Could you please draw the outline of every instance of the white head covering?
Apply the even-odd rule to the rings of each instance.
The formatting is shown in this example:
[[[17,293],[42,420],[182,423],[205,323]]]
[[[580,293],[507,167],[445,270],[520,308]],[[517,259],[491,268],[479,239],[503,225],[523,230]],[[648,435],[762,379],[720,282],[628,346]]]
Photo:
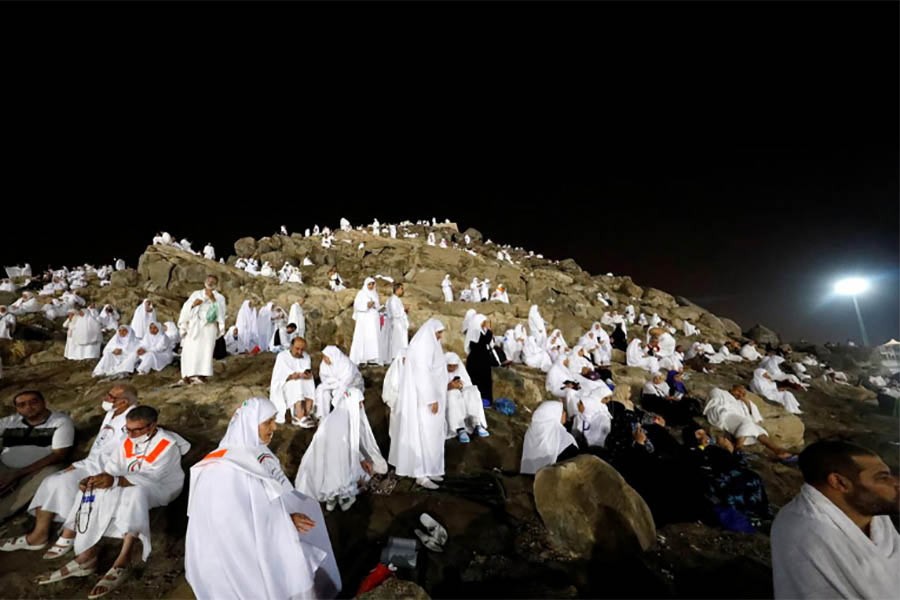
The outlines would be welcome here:
[[[529,328],[531,335],[535,337],[537,341],[542,342],[546,339],[546,329],[545,322],[540,313],[537,305],[532,305],[529,310],[528,319]]]
[[[253,397],[243,402],[234,413],[229,424],[226,432],[218,447],[236,448],[240,447],[255,448],[264,445],[259,437],[258,428],[260,424],[276,415],[277,410],[273,403],[266,398],[258,397]]]
[[[482,332],[482,325],[488,318],[482,314],[475,314],[469,322],[464,345],[466,354],[470,353],[470,343],[477,343]]]
[[[463,319],[461,329],[461,333],[466,333],[467,330],[472,319],[478,312],[474,309],[468,309]]]
[[[258,338],[258,316],[253,308],[250,307],[250,300],[245,300],[240,307],[235,324],[238,329],[238,352],[247,352],[252,350],[253,346],[259,343]]]
[[[116,347],[123,349],[128,348],[134,344],[137,340],[133,329],[127,325],[121,324],[117,329],[113,337]],[[127,336],[123,337],[119,334],[120,330],[124,328],[128,330]]]
[[[563,410],[563,404],[558,401],[543,401],[533,413],[532,420],[525,435],[520,470],[524,474],[534,474],[541,468],[555,463],[558,455],[570,445],[575,444],[575,439],[565,428],[561,422]]]
[[[145,304],[151,300],[149,298],[145,298],[138,306],[135,310],[131,324],[135,336],[141,338],[145,335],[150,322],[157,321],[157,315],[155,305],[151,313],[147,313]]]

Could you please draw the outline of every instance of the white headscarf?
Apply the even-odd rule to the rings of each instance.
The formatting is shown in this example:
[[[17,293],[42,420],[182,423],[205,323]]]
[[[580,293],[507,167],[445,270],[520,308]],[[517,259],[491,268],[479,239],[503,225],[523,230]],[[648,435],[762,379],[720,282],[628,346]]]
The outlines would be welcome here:
[[[329,345],[321,353],[330,359],[331,363],[330,365],[323,360],[320,365],[319,370],[320,381],[327,378],[341,383],[342,387],[335,389],[335,396],[349,387],[354,383],[362,380],[361,375],[356,365],[351,362],[349,358],[337,347],[333,345]]]
[[[465,387],[473,385],[470,377],[465,367],[462,363],[460,358],[456,353],[448,352],[445,355],[445,359],[448,366],[456,365],[457,369],[452,373],[448,371],[448,382],[458,375],[460,377]]]
[[[482,325],[488,318],[482,314],[477,314],[472,317],[469,323],[464,344],[466,354],[470,354],[470,343],[477,343],[482,332]]]
[[[474,309],[468,309],[463,319],[461,327],[461,333],[466,333],[468,329],[470,323],[472,319],[478,312]]]
[[[258,425],[278,414],[274,404],[266,398],[254,397],[243,402],[241,406],[235,411],[229,424],[226,432],[219,445],[220,448],[245,448],[256,449],[261,446],[266,447],[259,438],[258,431]]]
[[[558,401],[543,401],[533,413],[532,420],[525,435],[520,470],[524,474],[534,474],[541,468],[555,463],[558,455],[564,451],[568,446],[575,444],[575,439],[565,428],[561,421],[563,410],[563,404]]]
[[[258,336],[258,316],[253,308],[250,307],[250,300],[245,300],[240,307],[236,320],[236,325],[238,329],[238,352],[248,352],[259,343]]]
[[[125,350],[130,348],[131,346],[136,345],[137,339],[132,328],[127,325],[120,325],[113,337],[114,345],[117,348]],[[127,335],[123,337],[119,333],[123,328],[128,330]]]
[[[529,310],[528,319],[529,329],[532,336],[540,343],[546,340],[546,335],[547,337],[545,322],[540,313],[537,305],[532,305]]]
[[[136,337],[141,338],[146,334],[149,323],[157,321],[157,315],[155,306],[149,314],[146,310],[146,303],[151,301],[146,297],[135,310],[132,320],[131,327]]]

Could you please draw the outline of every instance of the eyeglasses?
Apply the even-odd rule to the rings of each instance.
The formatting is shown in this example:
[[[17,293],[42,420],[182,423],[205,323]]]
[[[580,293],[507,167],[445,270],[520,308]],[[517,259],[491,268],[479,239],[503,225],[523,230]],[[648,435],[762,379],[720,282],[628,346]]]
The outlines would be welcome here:
[[[110,399],[117,400],[123,398],[123,396],[121,395],[116,396],[109,392],[106,395],[107,398],[112,398]]]
[[[130,435],[138,434],[137,433],[150,428],[154,424],[150,423],[144,426],[136,428],[130,428],[126,425],[122,427],[121,432]]]

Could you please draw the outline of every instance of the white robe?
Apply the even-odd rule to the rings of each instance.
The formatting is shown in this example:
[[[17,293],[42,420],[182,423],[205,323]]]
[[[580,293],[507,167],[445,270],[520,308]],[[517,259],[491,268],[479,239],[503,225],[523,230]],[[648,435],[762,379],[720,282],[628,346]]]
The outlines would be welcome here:
[[[771,401],[782,405],[786,410],[792,414],[802,414],[799,403],[794,395],[789,391],[784,391],[778,390],[776,382],[763,376],[768,372],[764,368],[759,368],[754,371],[753,378],[749,386],[751,391]]]
[[[152,370],[160,371],[172,363],[174,358],[174,354],[171,341],[162,331],[162,326],[157,323],[158,331],[155,335],[148,331],[147,335],[141,340],[139,347],[145,350],[144,354],[136,357],[138,363],[135,369],[137,373],[146,374]]]
[[[140,342],[134,335],[129,326],[129,333],[125,337],[119,336],[118,330],[109,341],[103,351],[103,355],[92,372],[92,376],[97,377],[108,376],[134,372],[136,357],[135,352]],[[117,350],[121,350],[120,354],[113,354]]]
[[[626,352],[626,364],[630,366],[642,368],[652,373],[659,371],[659,363],[656,357],[650,356],[645,356],[640,339],[636,338],[629,343]]]
[[[114,309],[106,311],[108,305],[103,307],[98,316],[98,320],[101,324],[104,331],[114,331],[118,328],[120,316],[118,312]]]
[[[269,302],[257,311],[257,318],[256,343],[262,351],[267,351],[269,343],[271,339],[273,330],[272,314],[274,307],[274,302]],[[240,337],[240,326],[238,333]]]
[[[64,357],[73,360],[95,359],[100,356],[102,344],[102,328],[100,324],[92,315],[85,311],[84,317],[75,313],[69,321]]]
[[[774,354],[766,356],[760,363],[759,367],[766,369],[774,381],[789,381],[796,384],[801,384],[801,381],[796,376],[787,374],[780,370],[780,364],[786,360],[782,357]]]
[[[778,512],[771,529],[771,549],[773,570],[774,594],[775,599],[816,598],[859,598],[873,600],[896,598],[900,589],[900,536],[887,515],[873,516],[868,536],[842,511],[823,494],[808,484],[803,484],[799,494]]]
[[[454,353],[444,353],[448,365],[456,364],[458,368],[453,372],[447,372],[447,385],[458,376],[462,382],[463,386],[462,390],[447,390],[446,409],[447,427],[447,437],[453,437],[459,429],[464,429],[471,435],[477,425],[487,430],[487,422],[481,395],[477,387],[473,384],[469,375],[459,356]]]
[[[236,354],[250,352],[255,346],[259,345],[258,324],[258,314],[256,308],[251,308],[249,300],[245,300],[242,304],[238,312],[235,325],[238,331],[238,338],[235,346]]]
[[[182,338],[181,371],[182,377],[199,376],[213,376],[213,355],[216,339],[225,333],[226,303],[224,296],[216,290],[214,293],[215,303],[209,300],[204,290],[198,290],[192,294],[184,304],[180,313],[178,325]],[[217,310],[215,320],[208,322],[209,312],[215,306]],[[199,306],[192,307],[193,302],[198,299],[203,301]]]
[[[14,315],[8,311],[0,315],[0,339],[12,339],[12,335],[15,329],[16,323],[16,319]]]
[[[380,304],[376,290],[370,291],[365,287],[358,292],[354,301],[353,311],[353,318],[355,322],[354,334],[349,355],[350,360],[357,365],[371,362],[382,363],[379,341],[380,325],[380,317],[379,312]],[[373,308],[367,307],[370,301],[375,303]]]
[[[370,479],[360,464],[365,460],[371,460],[376,473],[384,474],[389,469],[378,447],[364,409],[359,406],[363,396],[361,391],[355,388],[349,388],[336,399],[334,409],[319,426],[310,445],[304,453],[295,481],[295,487],[304,494],[323,502],[333,499],[355,496],[359,493],[358,482]]]
[[[538,308],[536,305],[532,305],[529,310],[528,319],[529,333],[541,347],[544,342],[547,338],[546,325],[544,320],[541,316]]]
[[[87,456],[82,460],[72,463],[73,470],[58,472],[45,479],[38,489],[27,510],[33,516],[38,508],[54,514],[54,520],[58,522],[64,521],[76,500],[80,500],[79,482],[86,477],[100,473],[106,461],[120,447],[126,436],[122,430],[125,425],[127,415],[133,407],[129,407],[119,415],[115,415],[113,410],[107,411]]]
[[[524,474],[534,474],[542,467],[555,464],[558,456],[568,447],[576,444],[575,439],[565,428],[561,421],[563,406],[561,402],[553,401],[544,401],[534,411],[531,422],[525,434],[523,446],[523,452],[520,464],[520,472]]]
[[[151,312],[147,312],[144,302],[141,302],[135,310],[133,316],[131,323],[131,327],[134,333],[137,338],[143,338],[147,333],[150,322],[157,322],[157,315],[155,306]]]
[[[763,419],[758,409],[751,400],[749,410],[744,402],[737,399],[728,392],[719,388],[713,388],[709,394],[709,398],[703,412],[711,424],[728,432],[736,438],[748,438],[746,444],[754,444],[758,435],[768,435],[765,429],[758,425]]]
[[[442,291],[445,303],[453,302],[452,284],[449,277],[445,277],[441,284]]]
[[[408,340],[409,320],[403,304],[400,298],[396,296],[391,296],[387,303],[387,312],[389,316],[391,325],[390,331],[389,350],[387,358],[391,361],[404,349],[408,346]]]
[[[125,439],[103,464],[103,471],[111,475],[125,477],[133,486],[94,490],[95,499],[86,533],[80,533],[87,521],[86,509],[81,511],[80,522],[76,524],[81,497],[71,507],[65,526],[76,531],[74,546],[75,554],[79,554],[94,546],[103,537],[123,538],[127,533],[136,534],[142,544],[142,559],[146,561],[152,550],[150,534],[149,510],[155,507],[167,505],[177,498],[183,488],[184,472],[181,467],[181,457],[190,449],[190,444],[179,436],[160,427],[150,440],[139,446],[130,439]]]
[[[34,297],[26,299],[20,298],[12,304],[8,306],[8,311],[16,315],[28,314],[42,311],[42,304]]]
[[[400,372],[399,395],[392,414],[392,426],[394,430],[388,461],[396,467],[396,473],[400,476],[417,477],[444,476],[444,446],[446,435],[446,361],[440,342],[435,336],[436,332],[445,328],[437,319],[429,319],[418,331],[407,348],[406,365]],[[438,403],[438,410],[435,415],[429,407],[434,403]]]
[[[214,260],[216,259],[214,247],[208,244],[203,248],[203,257],[209,260]]]
[[[351,386],[364,391],[364,381],[358,368],[348,357],[335,346],[327,346],[322,353],[330,358],[331,364],[327,364],[324,360],[320,363],[319,372],[320,383],[315,389],[315,403],[317,417],[322,418],[329,414],[335,396]]]
[[[300,358],[295,358],[289,349],[278,353],[270,381],[270,399],[278,411],[276,415],[276,422],[284,423],[286,410],[291,409],[293,415],[293,407],[296,402],[306,399],[315,400],[315,384],[314,379],[297,379],[288,381],[287,377],[294,373],[302,373],[308,370],[311,371],[312,365],[309,355],[304,351]]]
[[[306,337],[306,323],[304,310],[299,303],[296,302],[291,305],[289,312],[288,323],[292,323],[296,325],[297,328],[295,332],[296,337]]]
[[[316,501],[297,492],[284,474],[276,457],[264,445],[253,447],[220,447],[191,468],[190,496],[188,507],[188,524],[185,542],[185,576],[198,600],[281,600],[289,598],[333,598],[340,591],[342,584],[321,509]],[[316,523],[309,532],[299,533],[289,516],[294,513],[305,514]]]
[[[537,368],[545,372],[549,371],[553,363],[548,352],[541,347],[541,344],[530,335],[526,337],[523,349],[523,356],[525,364],[532,368]]]

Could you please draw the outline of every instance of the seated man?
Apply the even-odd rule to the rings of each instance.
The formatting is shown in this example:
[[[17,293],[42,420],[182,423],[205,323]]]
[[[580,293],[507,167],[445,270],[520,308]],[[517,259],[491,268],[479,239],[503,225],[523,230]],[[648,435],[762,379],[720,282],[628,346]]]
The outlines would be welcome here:
[[[779,460],[790,462],[796,462],[795,455],[771,441],[766,430],[757,424],[764,421],[757,407],[746,395],[746,389],[741,385],[733,385],[730,393],[717,387],[712,389],[703,413],[714,426],[724,430],[736,439],[735,449],[740,450],[746,445],[752,445],[757,441],[776,455]]]
[[[66,517],[77,496],[79,483],[84,478],[99,471],[108,454],[114,451],[124,439],[123,430],[128,412],[137,402],[137,391],[132,385],[120,384],[111,388],[104,398],[101,405],[105,415],[99,431],[86,458],[47,478],[41,483],[28,509],[35,517],[35,526],[27,535],[5,540],[0,544],[0,551],[29,550],[42,550],[49,540],[50,526],[54,520],[61,521]],[[62,535],[53,547],[44,554],[44,559],[53,559],[64,555],[72,548],[74,535],[67,538]]]
[[[763,357],[759,352],[757,348],[755,340],[750,340],[741,348],[740,352],[740,356],[746,360],[750,361],[754,361],[762,359]]]
[[[183,438],[158,426],[158,411],[151,406],[136,406],[127,414],[125,427],[127,436],[115,451],[106,456],[102,471],[79,481],[80,495],[69,510],[61,537],[74,538],[75,559],[38,581],[40,586],[72,578],[95,574],[97,562],[97,544],[103,536],[124,539],[121,550],[112,566],[93,588],[90,598],[98,598],[118,588],[125,580],[135,539],[142,544],[142,559],[146,561],[151,551],[149,509],[167,505],[181,493],[184,479],[181,458],[191,447]]]
[[[445,355],[447,366],[448,375],[447,394],[447,410],[446,415],[448,427],[448,437],[456,435],[461,443],[470,443],[469,435],[476,432],[480,438],[489,436],[481,395],[478,389],[473,383],[465,367],[457,354],[448,351]]]
[[[41,391],[27,390],[14,395],[13,402],[17,414],[0,419],[0,437],[3,447],[0,459],[0,524],[28,504],[43,480],[58,470],[70,452],[74,441],[74,424],[67,414],[49,410]]]
[[[42,311],[42,306],[33,293],[29,291],[25,291],[20,298],[8,306],[8,311],[17,316]]]
[[[798,495],[781,509],[771,528],[771,547],[775,598],[857,598],[876,599],[896,597],[900,586],[900,537],[889,516],[898,514],[898,479],[876,452],[842,441],[818,441],[800,453],[799,464],[805,482]]]
[[[305,351],[307,343],[303,337],[293,338],[289,349],[282,351],[277,355],[270,382],[270,399],[276,408],[275,423],[285,423],[285,411],[290,410],[293,418],[292,422],[303,428],[313,428],[316,424],[312,416],[315,393],[315,385],[313,377],[311,359]]]

